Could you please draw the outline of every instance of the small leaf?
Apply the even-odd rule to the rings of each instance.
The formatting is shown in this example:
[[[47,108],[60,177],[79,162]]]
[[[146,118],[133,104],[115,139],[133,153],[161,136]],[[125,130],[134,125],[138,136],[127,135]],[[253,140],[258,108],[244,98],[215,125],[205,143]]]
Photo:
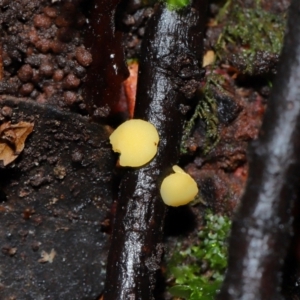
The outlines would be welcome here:
[[[25,146],[25,141],[30,133],[32,132],[34,125],[33,123],[25,122],[20,122],[16,124],[12,124],[9,122],[4,122],[0,127],[0,161],[2,161],[4,166],[5,166],[14,161],[19,155],[23,150]]]
[[[50,253],[45,252],[47,251],[42,251],[41,254],[41,258],[37,261],[40,263],[48,263],[46,262],[52,263],[57,253],[55,253],[57,252],[53,249],[52,248]]]

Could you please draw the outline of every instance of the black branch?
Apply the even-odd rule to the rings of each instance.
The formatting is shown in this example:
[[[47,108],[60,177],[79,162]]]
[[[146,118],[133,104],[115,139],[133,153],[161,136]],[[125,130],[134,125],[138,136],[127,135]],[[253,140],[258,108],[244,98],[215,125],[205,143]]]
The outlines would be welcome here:
[[[148,25],[142,46],[135,113],[135,118],[146,120],[154,124],[158,131],[160,136],[158,152],[155,158],[144,167],[130,170],[124,176],[121,183],[113,229],[111,246],[108,259],[107,277],[104,295],[104,299],[154,299],[156,280],[156,275],[160,268],[161,257],[163,250],[162,239],[166,207],[161,199],[159,191],[160,183],[164,176],[170,172],[172,166],[178,162],[180,144],[183,128],[184,116],[181,111],[183,107],[189,104],[199,85],[202,74],[201,68],[202,58],[203,38],[208,0],[195,0],[192,5],[179,11],[169,10],[162,4],[156,6],[154,14]]]
[[[122,83],[129,75],[122,45],[122,32],[118,30],[115,25],[116,12],[117,8],[121,1],[119,0],[93,0],[89,3],[90,7],[90,12],[89,25],[86,32],[85,43],[91,50],[93,60],[91,66],[89,67],[83,88],[83,94],[89,113],[93,119],[102,121],[114,114],[118,113],[118,104],[121,94],[121,89]]]
[[[297,186],[300,176],[300,83],[300,4],[299,0],[293,0],[290,8],[287,31],[277,77],[258,140],[252,143],[250,150],[250,168],[248,184],[240,206],[234,219],[229,246],[229,264],[225,280],[217,299],[236,299],[251,300],[270,299],[274,300],[282,298],[280,291],[282,266],[291,237],[292,209],[294,201],[297,195]]]

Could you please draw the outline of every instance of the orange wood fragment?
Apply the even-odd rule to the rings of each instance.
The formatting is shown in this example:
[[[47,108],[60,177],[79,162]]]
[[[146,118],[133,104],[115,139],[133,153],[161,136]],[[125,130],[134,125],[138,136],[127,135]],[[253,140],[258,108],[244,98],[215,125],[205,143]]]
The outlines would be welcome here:
[[[130,73],[129,77],[123,82],[124,90],[127,102],[129,114],[129,118],[133,118],[136,98],[137,79],[138,77],[138,63],[135,61],[130,64],[129,64],[128,68]]]

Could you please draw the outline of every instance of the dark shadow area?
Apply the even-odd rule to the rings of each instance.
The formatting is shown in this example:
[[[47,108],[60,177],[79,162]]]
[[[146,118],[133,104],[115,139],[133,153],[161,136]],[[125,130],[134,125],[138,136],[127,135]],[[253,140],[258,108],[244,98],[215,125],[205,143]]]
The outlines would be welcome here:
[[[186,235],[194,230],[197,224],[196,221],[196,217],[192,210],[189,206],[181,206],[179,207],[170,207],[168,210],[165,223],[165,236],[175,236]]]
[[[300,187],[298,190],[298,196],[295,205],[293,213],[294,217],[293,226],[293,236],[287,254],[282,271],[282,292],[286,300],[287,299],[291,299],[296,300],[300,299],[300,196],[299,198],[300,192]]]
[[[5,202],[7,201],[7,197],[3,190],[0,190],[0,203]]]

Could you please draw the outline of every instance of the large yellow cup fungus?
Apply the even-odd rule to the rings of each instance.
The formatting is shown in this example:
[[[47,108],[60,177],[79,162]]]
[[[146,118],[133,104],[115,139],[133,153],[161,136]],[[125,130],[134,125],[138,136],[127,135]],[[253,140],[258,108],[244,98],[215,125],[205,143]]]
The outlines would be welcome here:
[[[196,183],[194,179],[177,165],[176,164],[173,168],[174,173],[166,177],[162,182],[160,190],[161,196],[165,204],[171,206],[175,207],[187,204],[195,198],[198,193],[198,188]]]
[[[114,151],[120,153],[120,157],[119,162],[121,166],[139,167],[149,162],[156,154],[159,140],[159,136],[157,131],[155,127],[150,123],[146,121],[138,119],[132,119],[123,123],[111,134],[109,139]]]

